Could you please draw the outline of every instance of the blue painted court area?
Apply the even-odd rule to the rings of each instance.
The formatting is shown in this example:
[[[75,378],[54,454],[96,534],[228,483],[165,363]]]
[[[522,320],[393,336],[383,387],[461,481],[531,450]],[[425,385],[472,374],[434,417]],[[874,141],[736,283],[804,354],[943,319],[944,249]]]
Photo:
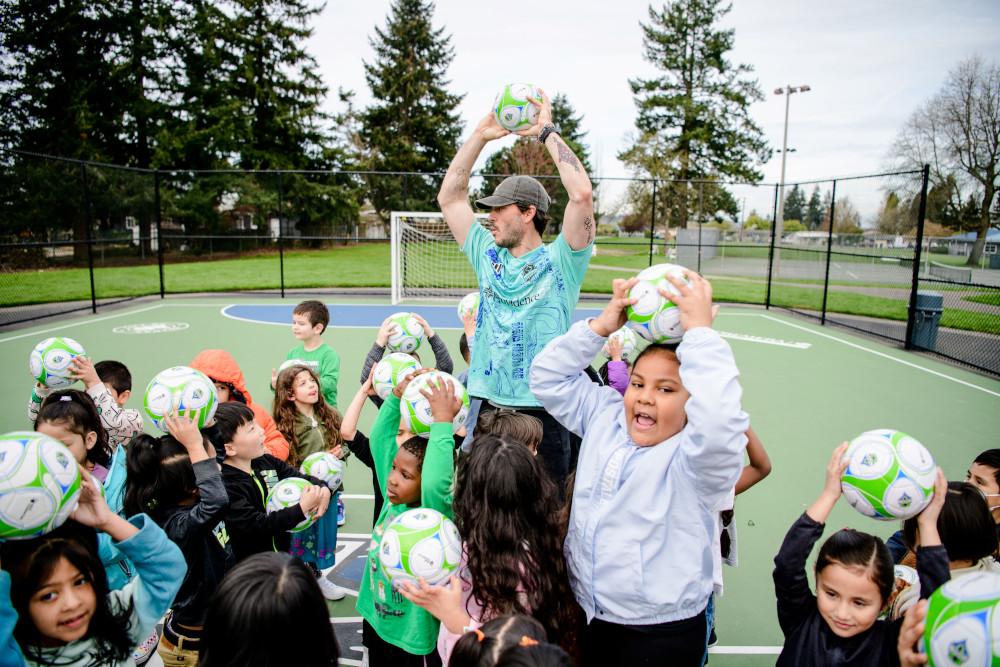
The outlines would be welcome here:
[[[455,306],[398,304],[394,305],[371,305],[326,303],[331,313],[330,328],[363,327],[378,327],[386,318],[395,313],[405,311],[417,311],[434,329],[461,329],[461,323],[458,317]],[[290,304],[235,304],[224,307],[221,312],[225,316],[236,320],[285,326],[290,324],[294,306]],[[600,309],[576,309],[573,315],[573,321],[594,317],[600,313]]]

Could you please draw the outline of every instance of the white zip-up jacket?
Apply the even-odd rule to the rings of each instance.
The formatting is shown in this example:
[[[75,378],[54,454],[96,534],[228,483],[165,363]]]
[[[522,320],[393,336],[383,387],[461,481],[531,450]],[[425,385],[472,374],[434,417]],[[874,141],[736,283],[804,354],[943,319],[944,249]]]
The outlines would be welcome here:
[[[749,418],[742,408],[737,368],[729,345],[714,330],[704,327],[688,330],[678,350],[681,381],[691,395],[685,406],[687,422],[682,431],[656,446],[635,446],[628,433],[622,395],[612,388],[596,386],[581,370],[591,362],[606,340],[593,332],[585,320],[575,323],[567,333],[551,341],[535,358],[531,371],[531,389],[552,416],[583,439],[576,474],[569,530],[564,546],[573,590],[588,618],[629,625],[664,623],[694,617],[706,608],[713,585],[713,543],[717,510],[735,485],[741,469]]]

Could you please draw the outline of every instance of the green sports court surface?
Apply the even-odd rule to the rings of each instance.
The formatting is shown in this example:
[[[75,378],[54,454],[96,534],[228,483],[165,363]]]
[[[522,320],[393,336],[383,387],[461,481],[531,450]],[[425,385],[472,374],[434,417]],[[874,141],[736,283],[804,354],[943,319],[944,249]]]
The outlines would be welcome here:
[[[771,457],[774,470],[769,478],[737,499],[739,568],[725,568],[725,595],[718,601],[718,643],[709,662],[714,665],[772,665],[781,644],[770,574],[771,560],[786,529],[820,491],[825,463],[835,444],[872,428],[895,428],[908,432],[928,446],[951,480],[964,479],[967,464],[980,450],[1000,446],[1000,383],[938,362],[779,313],[758,309],[723,306],[715,325],[731,341],[742,375],[745,406]],[[270,406],[269,373],[295,344],[287,325],[295,299],[223,297],[219,298],[181,298],[141,303],[127,309],[71,318],[53,319],[37,326],[0,334],[0,358],[4,372],[0,390],[0,427],[8,431],[29,428],[24,410],[32,382],[27,370],[27,357],[34,344],[50,335],[67,335],[80,341],[94,360],[117,359],[130,366],[135,385],[130,407],[140,407],[143,387],[159,369],[188,362],[203,348],[226,348],[242,367],[255,401]],[[332,325],[324,337],[343,359],[338,394],[343,409],[357,389],[361,364],[383,317],[397,310],[385,300],[330,297]],[[340,533],[336,582],[356,592],[373,513],[369,470],[351,458],[345,474],[347,521]],[[330,606],[346,665],[359,664],[360,622],[351,596]],[[406,304],[425,316],[449,346],[458,372],[465,367],[458,352],[459,324],[453,304]],[[842,503],[833,513],[828,530],[847,525],[888,537],[896,525],[867,520]],[[376,411],[370,403],[362,415],[361,430],[368,432]],[[583,309],[602,306],[581,303]]]

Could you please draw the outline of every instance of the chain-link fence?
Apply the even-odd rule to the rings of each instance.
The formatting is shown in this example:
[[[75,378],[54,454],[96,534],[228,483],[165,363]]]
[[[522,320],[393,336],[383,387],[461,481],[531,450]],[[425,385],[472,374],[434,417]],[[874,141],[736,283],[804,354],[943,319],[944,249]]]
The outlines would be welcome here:
[[[442,174],[279,171],[264,172],[143,170],[17,153],[0,161],[0,327],[51,316],[88,310],[143,296],[212,292],[268,293],[343,288],[390,288],[390,211],[438,211],[435,198]],[[783,309],[945,357],[985,372],[1000,376],[1000,248],[990,243],[979,266],[965,266],[972,241],[925,236],[926,173],[917,171],[779,185],[642,179],[595,178],[598,243],[582,288],[589,292],[609,292],[612,278],[632,275],[648,265],[665,261],[681,264],[712,278],[716,299]],[[557,232],[567,198],[557,176],[538,176],[554,199],[547,240]],[[473,197],[489,193],[503,176],[479,175],[469,185]]]

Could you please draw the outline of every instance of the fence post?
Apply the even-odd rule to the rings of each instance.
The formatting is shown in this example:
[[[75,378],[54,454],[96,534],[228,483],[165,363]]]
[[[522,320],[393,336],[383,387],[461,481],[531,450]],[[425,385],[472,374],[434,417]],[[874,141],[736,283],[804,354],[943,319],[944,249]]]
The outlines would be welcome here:
[[[770,309],[771,303],[772,281],[773,261],[774,259],[776,219],[779,194],[778,186],[776,183],[775,190],[773,208],[773,214],[771,227],[769,251],[765,306],[766,309]]]
[[[826,261],[821,318],[821,324],[825,326],[826,318],[828,293],[829,291],[829,278],[832,250],[832,244],[833,230],[835,218],[835,209],[837,181],[835,178],[832,188],[830,218],[830,226],[828,232],[828,243],[826,257]]]
[[[703,183],[699,181],[699,193],[698,216],[697,220],[698,228],[698,241],[697,264],[696,272],[701,274],[702,254],[703,251],[702,246],[703,214]]]
[[[648,265],[652,267],[653,261],[654,246],[655,236],[656,208],[657,183],[657,179],[653,178],[652,202],[650,232],[650,240]]]
[[[157,242],[157,260],[159,276],[159,283],[161,300],[165,298],[164,263],[162,225],[161,196],[160,193],[160,172],[158,169],[154,171],[154,194],[155,218]],[[140,246],[143,245],[140,238]]]
[[[93,256],[92,223],[88,181],[85,162],[80,162],[80,168],[84,201],[85,233],[85,241],[87,249],[88,268],[90,284],[92,313],[97,314]]]
[[[283,230],[283,193],[282,172],[278,171],[277,175],[278,179],[277,183],[278,187],[278,217],[279,227],[278,234],[279,256],[280,290],[281,297],[284,298],[285,294],[284,268],[284,258],[283,253],[284,249]]]
[[[922,182],[919,202],[915,254],[913,260],[911,290],[909,301],[907,322],[904,345],[905,349],[914,349],[911,341],[915,322],[917,293],[919,288],[919,274],[922,252],[923,237],[925,222],[929,174],[929,165],[925,164],[922,171]]]

